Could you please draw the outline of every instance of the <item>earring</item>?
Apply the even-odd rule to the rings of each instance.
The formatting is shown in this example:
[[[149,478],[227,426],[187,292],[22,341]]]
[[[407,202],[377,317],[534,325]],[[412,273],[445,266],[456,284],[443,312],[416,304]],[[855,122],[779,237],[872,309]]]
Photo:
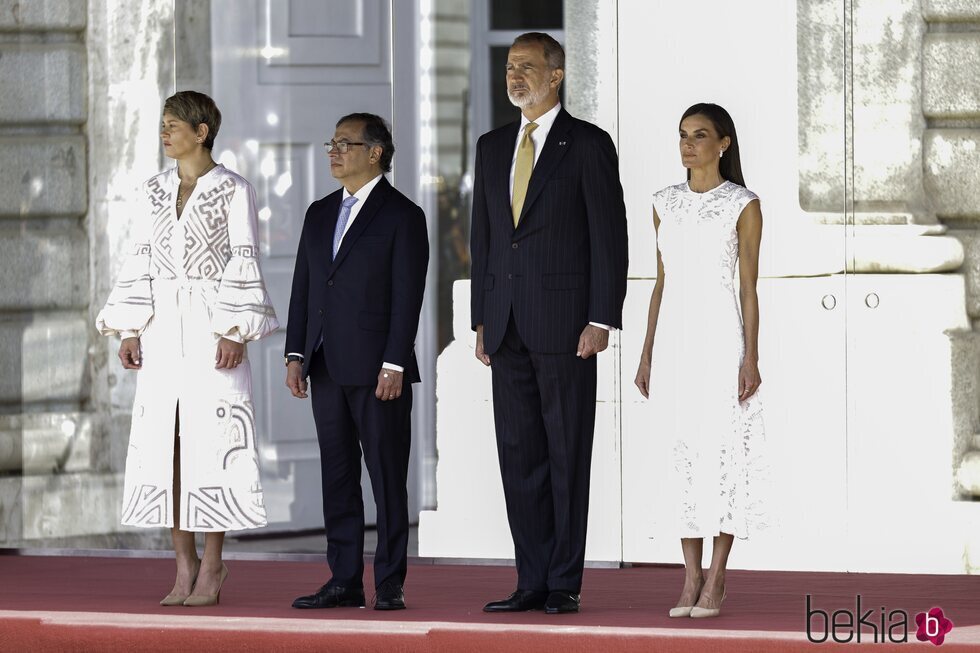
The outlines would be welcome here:
[[[202,143],[203,139],[199,139],[201,138],[197,139],[197,143]]]
[[[722,158],[724,153],[724,150],[721,150],[719,153],[719,158]]]

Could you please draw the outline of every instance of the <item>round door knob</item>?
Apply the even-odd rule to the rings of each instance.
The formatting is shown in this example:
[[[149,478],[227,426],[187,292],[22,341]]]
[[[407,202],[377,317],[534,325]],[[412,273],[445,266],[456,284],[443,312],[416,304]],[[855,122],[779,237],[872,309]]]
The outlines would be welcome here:
[[[826,310],[833,310],[836,306],[836,299],[833,295],[829,294],[822,297],[821,303]]]
[[[865,302],[866,306],[872,309],[877,308],[880,302],[879,296],[875,293],[870,293],[865,297]]]

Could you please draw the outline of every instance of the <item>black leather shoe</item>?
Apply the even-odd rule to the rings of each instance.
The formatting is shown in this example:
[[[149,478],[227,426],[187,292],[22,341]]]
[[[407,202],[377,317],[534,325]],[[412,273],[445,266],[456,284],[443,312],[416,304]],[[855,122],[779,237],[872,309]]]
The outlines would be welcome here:
[[[557,590],[550,593],[545,604],[545,613],[550,614],[573,613],[579,612],[580,598],[579,594],[561,590]]]
[[[340,585],[332,585],[328,583],[320,588],[316,593],[295,599],[292,604],[292,608],[307,609],[331,608],[340,607],[365,607],[365,599],[363,588],[348,587]]]
[[[507,598],[502,600],[490,602],[485,605],[483,609],[484,612],[520,612],[543,609],[549,593],[545,591],[524,590],[518,589]]]
[[[391,581],[387,581],[377,588],[374,604],[374,610],[398,610],[406,608],[402,585]]]

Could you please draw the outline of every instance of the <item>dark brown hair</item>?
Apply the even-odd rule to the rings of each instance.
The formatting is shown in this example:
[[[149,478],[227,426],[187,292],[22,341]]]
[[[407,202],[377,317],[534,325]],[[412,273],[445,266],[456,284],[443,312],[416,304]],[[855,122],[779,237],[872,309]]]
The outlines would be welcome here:
[[[202,145],[209,150],[213,149],[214,141],[221,124],[221,114],[212,98],[205,94],[194,91],[181,91],[169,97],[164,103],[163,112],[169,113],[180,120],[188,123],[196,130],[201,123],[206,124],[208,128],[207,136]]]
[[[730,137],[730,144],[719,161],[719,171],[722,178],[745,187],[740,161],[739,146],[734,123],[729,113],[722,107],[716,104],[708,103],[698,103],[687,109],[682,116],[680,122],[693,115],[702,115],[711,121],[719,138]],[[689,168],[686,176],[690,180],[691,173]]]
[[[340,118],[336,124],[339,128],[342,123],[355,122],[362,122],[362,137],[369,147],[379,146],[383,149],[379,160],[379,166],[383,172],[390,172],[393,155],[395,150],[391,131],[386,121],[378,115],[367,113],[353,113]]]
[[[559,69],[564,70],[565,66],[565,53],[563,47],[552,37],[546,33],[538,32],[527,32],[516,37],[511,46],[537,44],[542,46],[546,62],[551,69]]]

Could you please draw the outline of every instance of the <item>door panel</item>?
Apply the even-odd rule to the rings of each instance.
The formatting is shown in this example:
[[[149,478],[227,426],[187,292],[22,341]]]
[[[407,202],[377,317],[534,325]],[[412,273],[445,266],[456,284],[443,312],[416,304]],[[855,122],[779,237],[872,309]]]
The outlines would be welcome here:
[[[332,136],[336,119],[348,113],[365,110],[392,120],[390,3],[379,0],[355,0],[323,3],[309,0],[212,0],[213,95],[224,116],[215,149],[215,157],[247,178],[255,186],[259,210],[263,274],[284,330],[296,249],[308,204],[338,188],[321,145]],[[262,425],[259,452],[271,531],[322,528],[318,448],[309,401],[293,399],[284,386],[283,331],[250,346],[257,408]],[[369,490],[365,495],[366,518],[374,523],[374,502]]]

